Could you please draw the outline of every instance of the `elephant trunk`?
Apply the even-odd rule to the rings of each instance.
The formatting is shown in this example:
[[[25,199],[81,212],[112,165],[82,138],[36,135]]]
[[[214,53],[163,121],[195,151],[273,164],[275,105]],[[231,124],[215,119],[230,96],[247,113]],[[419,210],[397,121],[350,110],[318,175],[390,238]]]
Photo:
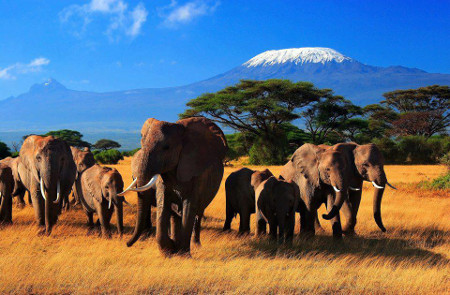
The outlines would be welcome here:
[[[387,179],[385,174],[384,171],[378,171],[377,169],[377,173],[374,175],[369,175],[371,181],[374,187],[373,204],[373,209],[374,219],[376,223],[381,230],[381,231],[386,232],[386,229],[383,224],[381,216],[381,205],[383,194],[384,194],[385,186],[387,183]]]
[[[277,214],[278,230],[278,244],[283,244],[285,239],[285,234],[286,218],[286,214]]]
[[[118,199],[115,205],[115,212],[117,223],[117,229],[120,236],[124,235],[123,234],[123,199]]]
[[[138,240],[144,230],[146,226],[146,221],[149,216],[146,216],[149,214],[150,200],[144,193],[138,193],[138,197],[137,214],[136,223],[133,235],[127,243],[127,246],[130,247]]]
[[[341,185],[339,190],[336,186],[332,186],[335,192],[335,197],[336,195],[335,201],[331,209],[328,214],[323,214],[322,217],[327,220],[330,220],[337,216],[345,200],[348,199],[348,189],[346,185]]]

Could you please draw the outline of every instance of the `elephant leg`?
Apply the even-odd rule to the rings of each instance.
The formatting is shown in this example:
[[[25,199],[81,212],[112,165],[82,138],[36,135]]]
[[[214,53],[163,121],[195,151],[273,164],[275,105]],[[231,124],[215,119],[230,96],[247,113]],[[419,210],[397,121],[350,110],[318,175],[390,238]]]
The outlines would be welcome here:
[[[286,237],[285,238],[286,244],[291,245],[292,243],[294,233],[295,225],[295,213],[289,217],[289,221],[286,225],[285,233]]]
[[[250,209],[248,208],[242,208],[240,215],[240,219],[239,234],[245,234],[250,232]]]
[[[102,204],[97,204],[97,212],[99,219],[101,228],[102,236],[106,238],[110,238],[111,236],[110,229],[110,225],[108,217],[108,211],[106,207],[107,205],[102,202]]]
[[[351,236],[355,235],[355,228],[357,221],[357,215],[359,208],[361,200],[362,191],[360,190],[358,191],[349,191],[349,201],[345,201],[343,206],[342,209],[341,209],[346,219],[346,223],[343,229],[343,231],[346,235]]]
[[[340,220],[340,216],[338,213],[335,217],[330,220],[332,227],[333,234],[333,238],[337,240],[342,239],[342,229]],[[335,202],[335,198],[333,194],[329,194],[328,198],[327,199],[327,210],[331,210],[332,209]]]
[[[182,236],[181,240],[175,242],[179,246],[179,250],[180,254],[190,254],[190,248],[191,236],[192,236],[195,219],[196,218],[197,206],[192,201],[185,199],[183,202],[182,226]]]
[[[35,213],[35,217],[38,223],[38,234],[44,234],[45,232],[45,218],[44,214],[45,210],[44,205],[44,200],[40,192],[36,189],[35,189],[31,191],[32,204]]]
[[[180,235],[182,231],[181,224],[182,224],[182,220],[180,216],[172,213],[171,217],[170,218],[171,224],[169,236],[170,234],[171,238],[171,239],[175,241],[180,239],[181,238]]]
[[[256,236],[258,236],[265,235],[267,230],[267,223],[266,221],[259,210],[257,208],[256,213]]]
[[[2,197],[0,207],[0,223],[3,223],[8,224],[12,223],[12,197],[10,194],[6,194],[6,195]]]
[[[17,196],[17,208],[23,208],[27,205],[26,204],[24,199],[26,191],[24,189],[24,191],[19,193]],[[29,202],[30,204],[32,203],[30,202]]]
[[[158,196],[157,201],[157,214],[156,239],[160,249],[163,254],[172,254],[176,251],[174,241],[170,238],[169,233],[169,225],[172,212],[170,201],[163,196]],[[161,194],[158,191],[157,194]],[[181,230],[177,231],[181,233]]]
[[[227,199],[226,202],[226,217],[223,229],[223,231],[229,231],[231,228],[231,224],[232,220],[234,217],[235,213],[232,206],[231,202]]]
[[[299,204],[300,210],[300,236],[304,238],[310,238],[314,236],[315,234],[315,217],[317,214],[317,206],[310,201],[306,202],[305,203],[302,199]]]
[[[271,240],[276,241],[277,241],[278,235],[278,223],[276,219],[274,217],[274,219],[269,221],[269,235]]]
[[[203,212],[196,216],[194,227],[194,243],[198,245],[201,245],[200,238],[201,227],[201,223],[203,216]]]

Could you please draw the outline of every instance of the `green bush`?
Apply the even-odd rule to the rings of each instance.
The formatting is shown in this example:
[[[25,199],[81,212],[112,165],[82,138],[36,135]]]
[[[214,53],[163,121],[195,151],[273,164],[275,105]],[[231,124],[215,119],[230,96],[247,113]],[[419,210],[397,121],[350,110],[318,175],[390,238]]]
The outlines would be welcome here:
[[[377,145],[377,146],[381,151],[383,155],[386,162],[387,163],[404,163],[406,159],[405,155],[402,152],[399,147],[397,142],[396,142],[390,138],[377,138],[373,140],[373,143]]]
[[[0,141],[0,159],[1,159],[11,156],[10,150],[8,146],[4,143]]]
[[[130,157],[135,156],[133,155],[141,149],[139,148],[135,148],[137,149],[134,149],[130,151],[123,151],[122,154],[123,157]]]
[[[95,160],[99,163],[104,164],[117,164],[121,159],[122,161],[123,157],[119,150],[111,149],[112,150],[100,151],[102,152],[98,151],[93,152]]]
[[[419,183],[419,187],[427,189],[437,190],[450,189],[450,172],[447,172],[447,174],[441,176],[431,181],[424,181]]]
[[[271,146],[267,144],[268,142],[261,138],[255,141],[249,152],[249,164],[258,165],[280,165],[285,164],[288,155],[287,150],[287,144],[286,140],[281,137],[279,142],[277,146]]]

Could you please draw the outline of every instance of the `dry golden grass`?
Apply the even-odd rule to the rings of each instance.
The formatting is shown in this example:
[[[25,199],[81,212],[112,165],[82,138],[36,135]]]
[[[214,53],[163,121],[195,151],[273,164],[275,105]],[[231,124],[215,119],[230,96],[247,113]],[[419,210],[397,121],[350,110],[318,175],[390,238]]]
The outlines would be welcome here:
[[[225,212],[225,199],[223,183],[217,196],[207,210],[202,233],[202,247],[192,247],[192,258],[179,257],[165,258],[160,255],[153,237],[127,248],[125,242],[131,234],[134,223],[134,208],[126,207],[125,222],[127,233],[122,240],[116,238],[106,240],[95,235],[88,236],[84,213],[80,209],[64,212],[50,237],[37,237],[32,208],[14,209],[14,225],[0,228],[0,293],[231,293],[388,293],[421,294],[425,293],[442,294],[450,292],[450,218],[450,199],[449,192],[423,194],[413,189],[410,184],[436,177],[445,171],[442,166],[386,166],[389,182],[399,187],[397,191],[387,189],[383,202],[383,218],[388,231],[385,235],[379,231],[372,217],[372,187],[366,183],[357,227],[358,237],[334,243],[330,236],[331,232],[329,224],[322,220],[325,231],[311,241],[295,240],[293,248],[277,247],[264,239],[256,240],[252,237],[239,237],[234,233],[221,233]],[[130,159],[125,159],[117,167],[122,174],[127,186],[131,181]],[[239,167],[227,167],[224,179],[233,171]],[[269,167],[277,175],[282,167]],[[136,201],[134,194],[127,197],[132,204]],[[238,221],[233,221],[233,230],[237,229]]]

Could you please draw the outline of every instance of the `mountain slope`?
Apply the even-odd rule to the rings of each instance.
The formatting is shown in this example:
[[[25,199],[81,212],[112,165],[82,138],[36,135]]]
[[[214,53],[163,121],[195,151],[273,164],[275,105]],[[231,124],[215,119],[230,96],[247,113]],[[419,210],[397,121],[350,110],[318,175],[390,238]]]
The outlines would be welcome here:
[[[241,79],[258,79],[281,78],[296,81],[311,81],[318,87],[331,89],[358,104],[363,105],[380,101],[382,93],[397,89],[412,88],[434,84],[450,85],[450,74],[431,74],[421,70],[398,66],[394,67],[379,67],[366,65],[329,48],[299,48],[297,49],[275,50],[268,51],[256,56],[243,64],[227,72],[203,81],[180,87],[141,89],[101,93],[70,90],[53,79],[41,84],[33,85],[27,93],[1,101],[2,117],[1,131],[21,130],[32,132],[63,128],[72,128],[87,132],[100,132],[131,131],[139,130],[143,122],[150,117],[172,121],[177,120],[177,115],[183,111],[187,101],[205,92],[216,91],[226,86],[234,84]]]

